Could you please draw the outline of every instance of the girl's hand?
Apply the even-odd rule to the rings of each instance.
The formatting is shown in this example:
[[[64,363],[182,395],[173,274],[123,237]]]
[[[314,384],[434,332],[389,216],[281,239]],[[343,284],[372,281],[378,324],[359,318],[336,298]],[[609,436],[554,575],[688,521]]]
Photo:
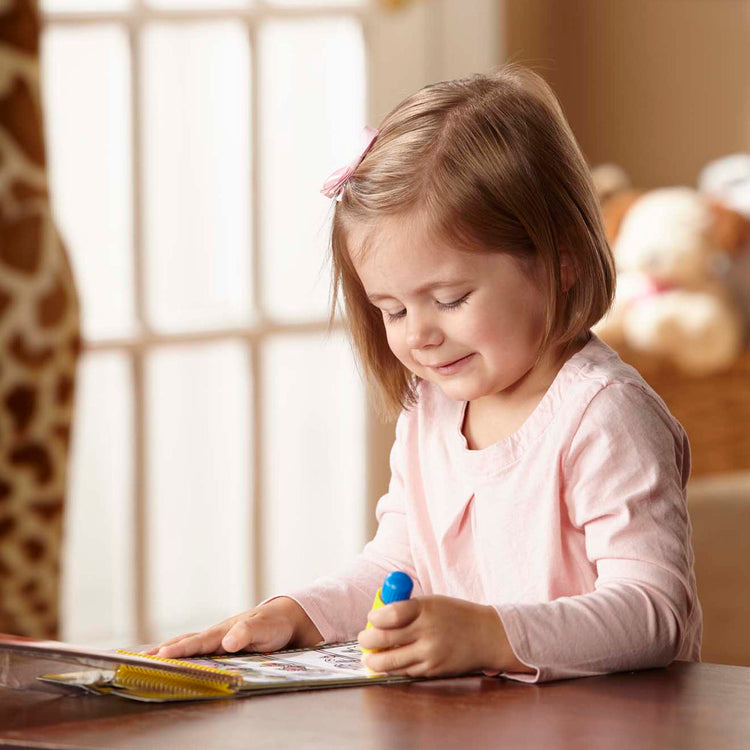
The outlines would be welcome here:
[[[512,650],[500,617],[494,608],[458,599],[441,596],[425,596],[394,603],[370,612],[368,619],[373,627],[360,632],[358,638],[361,648],[388,650],[363,655],[363,663],[373,671],[412,676],[447,676],[482,671],[489,674],[495,674],[501,671],[528,672],[532,671],[518,660]]]
[[[260,606],[226,620],[201,632],[184,634],[168,640],[142,653],[168,658],[190,657],[198,654],[229,653],[244,650],[269,652],[289,646],[303,646],[314,645],[322,640],[320,633],[299,604],[288,597],[278,597]]]

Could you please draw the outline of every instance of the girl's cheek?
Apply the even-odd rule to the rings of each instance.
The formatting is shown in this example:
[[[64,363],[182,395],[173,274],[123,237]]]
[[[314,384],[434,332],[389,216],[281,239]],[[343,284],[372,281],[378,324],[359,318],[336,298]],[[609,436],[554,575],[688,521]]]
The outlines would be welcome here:
[[[398,336],[398,335],[392,332],[387,332],[387,342],[391,350],[398,359],[403,363],[405,358],[408,354],[408,350],[403,341]]]

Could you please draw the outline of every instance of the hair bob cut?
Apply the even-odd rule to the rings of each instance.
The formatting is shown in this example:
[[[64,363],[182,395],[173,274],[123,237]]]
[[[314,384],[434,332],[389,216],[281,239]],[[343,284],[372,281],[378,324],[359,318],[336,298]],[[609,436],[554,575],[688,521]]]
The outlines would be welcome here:
[[[615,269],[590,173],[553,91],[537,73],[517,65],[508,65],[489,73],[427,86],[398,104],[383,120],[371,149],[342,188],[341,201],[335,201],[331,234],[332,277],[330,319],[333,323],[341,293],[356,355],[368,381],[374,386],[380,413],[390,419],[416,402],[419,379],[404,367],[389,349],[381,312],[370,303],[352,263],[347,228],[364,227],[365,246],[353,250],[363,252],[383,217],[423,215],[432,235],[460,250],[507,252],[522,260],[540,260],[548,306],[539,356],[550,346],[570,344],[606,314],[614,296]],[[561,254],[566,253],[574,284],[565,291],[561,276]]]

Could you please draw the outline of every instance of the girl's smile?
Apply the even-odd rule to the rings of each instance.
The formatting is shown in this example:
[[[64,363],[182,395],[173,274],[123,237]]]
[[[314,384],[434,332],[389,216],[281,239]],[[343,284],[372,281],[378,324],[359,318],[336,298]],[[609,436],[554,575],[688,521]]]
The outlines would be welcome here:
[[[470,360],[474,355],[472,353],[454,361],[438,365],[425,365],[440,375],[451,375],[463,368]]]

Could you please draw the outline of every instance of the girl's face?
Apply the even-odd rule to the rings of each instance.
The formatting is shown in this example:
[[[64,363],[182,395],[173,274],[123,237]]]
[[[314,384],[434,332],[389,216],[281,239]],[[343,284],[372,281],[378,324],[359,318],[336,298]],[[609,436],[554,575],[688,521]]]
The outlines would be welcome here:
[[[470,401],[499,394],[511,395],[524,383],[529,383],[543,333],[546,309],[541,283],[513,257],[506,253],[463,252],[429,239],[412,224],[407,227],[392,220],[379,224],[375,244],[363,255],[353,252],[353,263],[370,301],[381,310],[389,347],[402,364],[419,377],[436,384],[452,399]],[[349,233],[352,248],[360,247],[356,228]]]

